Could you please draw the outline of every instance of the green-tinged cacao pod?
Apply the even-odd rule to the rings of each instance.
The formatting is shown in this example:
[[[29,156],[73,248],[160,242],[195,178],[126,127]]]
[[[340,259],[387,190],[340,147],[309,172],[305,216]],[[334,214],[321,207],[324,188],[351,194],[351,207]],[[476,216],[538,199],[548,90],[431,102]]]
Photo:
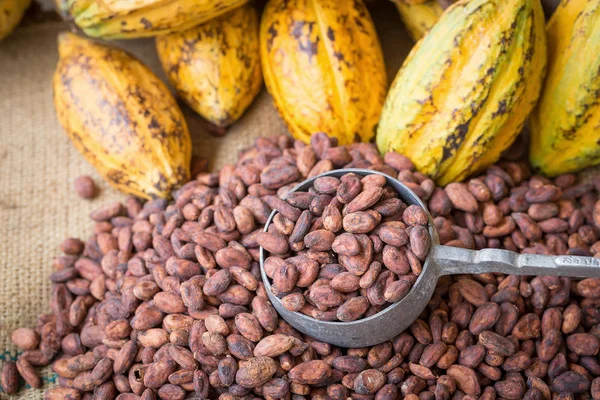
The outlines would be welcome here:
[[[103,0],[56,0],[60,10],[68,13],[78,27],[84,31],[88,36],[109,39],[149,37],[188,29],[225,13],[246,3],[249,0]]]
[[[549,176],[555,176],[562,173],[572,172],[600,163],[600,0],[563,0],[547,25],[549,54],[548,73],[540,101],[531,117],[531,137],[530,158],[533,166]]]
[[[312,133],[323,132],[337,138],[340,144],[348,144],[354,141],[369,141],[374,135],[387,87],[387,81],[383,56],[374,24],[362,0],[345,1],[333,0],[270,0],[263,13],[260,30],[260,48],[263,73],[267,88],[290,131],[295,138],[308,142]]]
[[[502,152],[510,146],[522,128],[528,115],[539,97],[546,66],[546,42],[543,11],[539,0],[462,0],[448,8],[431,30],[412,50],[396,77],[386,100],[378,129],[377,144],[382,154],[393,150],[409,156],[417,168],[443,185],[453,181],[459,181],[485,168],[498,160]]]

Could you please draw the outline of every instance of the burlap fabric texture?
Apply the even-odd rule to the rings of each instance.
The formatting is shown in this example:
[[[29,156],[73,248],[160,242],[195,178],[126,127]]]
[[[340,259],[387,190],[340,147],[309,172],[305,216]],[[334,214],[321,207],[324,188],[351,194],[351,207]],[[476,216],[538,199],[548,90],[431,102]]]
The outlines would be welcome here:
[[[10,339],[11,332],[19,326],[34,326],[37,314],[49,312],[48,301],[51,286],[47,276],[52,272],[52,259],[59,254],[58,244],[66,237],[86,238],[92,233],[93,222],[87,217],[91,210],[110,201],[125,199],[124,195],[109,187],[74,148],[58,123],[53,109],[51,82],[57,60],[56,35],[69,27],[62,23],[52,22],[20,28],[0,44],[0,367],[5,359],[15,359],[18,353]],[[190,127],[195,154],[209,159],[212,171],[227,163],[235,161],[238,151],[252,144],[256,137],[285,133],[286,129],[273,106],[269,95],[263,90],[243,118],[222,139],[208,136],[204,122],[188,108],[182,106]],[[372,10],[385,52],[388,75],[391,81],[412,44],[402,26],[395,8],[389,3],[381,2]],[[156,57],[153,40],[135,40],[116,43],[137,56],[164,79]],[[73,179],[84,174],[91,175],[100,188],[100,195],[92,201],[81,200],[73,191]],[[42,399],[42,390],[27,388],[11,399]],[[57,377],[47,368],[43,371],[44,387],[50,387]],[[9,397],[0,392],[0,400]]]

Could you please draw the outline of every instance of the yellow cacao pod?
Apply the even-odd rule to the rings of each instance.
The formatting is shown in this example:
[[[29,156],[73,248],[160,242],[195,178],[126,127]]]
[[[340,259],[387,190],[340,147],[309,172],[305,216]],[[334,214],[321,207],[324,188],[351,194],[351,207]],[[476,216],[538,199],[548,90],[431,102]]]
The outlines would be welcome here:
[[[188,29],[225,13],[246,3],[249,0],[133,0],[63,0],[66,4],[60,9],[66,9],[77,26],[89,36],[110,39],[148,37]]]
[[[419,3],[410,3],[403,0],[396,0],[395,3],[401,18],[411,38],[415,41],[417,41],[427,33],[438,20],[444,11],[444,9],[437,0],[429,0]]]
[[[69,18],[68,7],[68,0],[54,0],[55,11],[64,19],[68,19]]]
[[[168,197],[172,189],[185,183],[190,177],[191,141],[186,122],[175,100],[161,80],[139,61],[122,50],[97,43],[70,33],[64,33],[59,36],[59,60],[53,80],[54,104],[59,121],[74,144],[90,164],[114,187],[124,192],[145,198]]]
[[[600,105],[599,101],[600,85],[600,8],[600,0],[563,0],[551,18],[547,27],[549,52],[548,73],[539,103],[531,117],[531,138],[530,157],[532,165],[545,174],[553,176],[568,172],[572,172],[600,163]]]
[[[258,15],[254,8],[247,5],[189,30],[158,37],[156,41],[156,48],[164,70],[170,81],[187,104],[207,120],[220,127],[227,127],[236,121],[245,111],[262,88],[262,76],[260,64],[258,34]]]
[[[0,40],[4,39],[7,36],[14,30],[21,20],[24,14],[31,2],[31,0],[0,0]]]
[[[528,115],[538,99],[545,71],[546,59],[546,42],[543,11],[539,0],[462,0],[448,8],[428,34],[415,45],[396,77],[386,100],[378,129],[377,144],[382,154],[393,150],[409,156],[419,170],[435,179],[441,185],[464,179],[494,163],[520,132]]]
[[[347,1],[329,0],[270,0],[264,9],[260,29],[260,47],[262,67],[266,86],[290,131],[295,138],[308,142],[311,134],[318,132],[324,132],[337,138],[340,144],[346,144],[356,141],[368,141],[373,137],[387,88],[387,81],[382,51],[373,22],[362,0]]]

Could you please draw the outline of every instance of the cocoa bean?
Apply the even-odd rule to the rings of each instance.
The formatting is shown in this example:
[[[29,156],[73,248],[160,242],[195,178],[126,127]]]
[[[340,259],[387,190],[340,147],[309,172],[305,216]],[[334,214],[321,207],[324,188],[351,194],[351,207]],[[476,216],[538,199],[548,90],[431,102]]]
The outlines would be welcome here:
[[[596,400],[600,398],[600,378],[596,378],[592,381],[591,386],[590,393],[592,397],[593,400]]]
[[[466,394],[474,396],[479,396],[481,392],[481,388],[479,383],[475,372],[470,368],[464,366],[458,365],[451,365],[447,370],[447,375],[455,380],[458,388]]]
[[[278,267],[274,272],[272,277],[273,279],[273,284],[277,287],[279,291],[286,293],[291,292],[296,285],[299,277],[299,273],[294,265],[286,263]]]
[[[293,182],[300,178],[301,174],[296,167],[289,165],[284,166],[272,164],[263,170],[260,175],[260,180],[264,187],[268,189],[277,189],[285,185]]]
[[[315,385],[323,383],[328,379],[331,374],[331,369],[329,365],[323,361],[319,360],[314,360],[299,364],[293,368],[288,373],[288,377],[292,382],[297,383],[311,385]]]
[[[426,213],[420,206],[416,205],[409,205],[403,213],[402,218],[404,223],[410,226],[423,225],[427,225],[428,221],[428,218]]]
[[[416,275],[405,275],[400,277],[400,279],[386,286],[383,295],[386,301],[393,303],[397,302],[404,298],[409,292],[416,279]]]
[[[459,290],[464,299],[470,303],[476,306],[480,306],[484,303],[488,301],[488,295],[482,285],[477,282],[473,280],[468,279],[464,279],[459,282]]]
[[[18,370],[17,365],[12,361],[6,361],[3,366],[2,373],[0,379],[0,383],[3,390],[8,394],[14,394],[18,391],[19,387],[20,374]]]
[[[553,329],[543,335],[541,341],[537,345],[537,353],[541,361],[545,362],[549,362],[555,356],[559,349],[561,344],[561,334],[557,329]]]
[[[83,175],[78,177],[74,180],[74,187],[75,191],[79,197],[86,199],[90,199],[94,197],[96,193],[96,188],[94,182],[90,176]]]
[[[287,240],[284,236],[278,233],[266,232],[259,232],[256,236],[256,240],[260,246],[270,253],[278,255],[282,255],[286,253],[289,249]]]
[[[390,270],[395,273],[399,275],[404,275],[410,271],[410,265],[408,259],[405,254],[399,248],[394,246],[386,245],[383,250],[383,264]]]
[[[501,315],[501,308],[495,303],[484,303],[479,307],[473,315],[471,320],[469,324],[469,330],[473,335],[477,335],[485,330],[489,330],[496,324],[499,319]]]
[[[462,365],[473,369],[477,367],[484,359],[486,354],[486,348],[482,345],[478,344],[469,347],[462,351],[461,351],[458,359],[458,363]]]
[[[410,247],[413,253],[420,260],[424,262],[428,254],[431,242],[428,230],[422,226],[414,226],[409,235],[410,239]]]
[[[82,398],[81,392],[79,390],[72,388],[56,387],[58,388],[48,389],[44,394],[44,400],[78,400]],[[104,397],[98,397],[101,398],[112,398],[116,397],[116,392],[113,397],[109,397],[113,394],[111,393]]]
[[[16,366],[18,373],[25,381],[29,385],[34,388],[40,388],[42,384],[41,378],[37,374],[32,365],[26,358],[21,357],[16,361]],[[8,374],[13,375],[12,367],[9,367]],[[12,377],[8,377],[9,381],[13,379]],[[4,371],[2,377],[4,380]],[[3,386],[4,388],[4,381]]]
[[[254,350],[254,355],[257,357],[265,356],[270,357],[275,357],[280,355],[291,349],[295,345],[295,340],[290,336],[279,334],[273,334],[275,335],[268,336],[264,338],[259,342],[257,344]]]
[[[503,381],[499,381],[494,384],[494,387],[498,395],[502,396],[503,398],[510,399],[522,399],[525,393],[526,387],[522,382],[515,380],[507,379]]]
[[[338,258],[340,264],[349,271],[357,275],[362,275],[369,267],[373,259],[373,244],[367,235],[356,235],[356,239],[358,240],[360,247],[360,252],[355,256],[348,256],[340,255]]]
[[[358,177],[354,175],[348,175],[340,185],[337,189],[336,196],[339,201],[343,204],[347,204],[351,202],[360,192],[362,186]]]
[[[577,333],[571,335],[567,337],[566,343],[569,350],[581,356],[595,356],[600,349],[600,343],[599,339],[594,336],[590,334],[584,333]]]
[[[144,374],[143,379],[144,386],[153,389],[157,389],[167,382],[169,375],[175,371],[178,365],[172,360],[168,358],[163,358],[163,359],[156,361],[148,366],[145,370]]]
[[[26,328],[18,328],[12,332],[11,339],[14,344],[21,350],[33,350],[37,348],[40,341],[40,338],[37,332],[32,329]]]
[[[246,363],[241,366],[237,372],[235,378],[236,383],[247,388],[254,388],[262,385],[269,381],[275,373],[277,369],[275,361],[269,357],[255,357],[249,359]]]
[[[557,392],[569,392],[577,394],[585,392],[589,390],[590,386],[590,380],[586,377],[582,375],[572,371],[567,371],[560,375],[555,378],[552,382],[552,389]]]
[[[235,381],[236,374],[238,370],[238,365],[237,361],[230,356],[226,356],[226,357],[220,360],[217,368],[219,380],[222,385],[227,386],[231,386]]]
[[[523,341],[540,337],[541,333],[541,323],[540,318],[535,314],[531,313],[523,316],[519,320],[514,327],[512,331],[512,335],[518,339]]]
[[[600,278],[586,278],[578,283],[577,286],[578,293],[582,296],[588,298],[596,298],[600,297]]]
[[[383,387],[386,381],[385,375],[381,372],[375,369],[369,369],[361,372],[358,375],[354,380],[354,391],[359,394],[373,394]]]
[[[346,212],[349,214],[359,211],[367,210],[376,204],[380,199],[383,193],[382,187],[372,186],[374,187],[367,187],[346,205]]]
[[[321,229],[310,232],[304,238],[304,242],[307,247],[315,251],[326,251],[331,250],[335,237],[334,233],[329,231],[325,229]]]
[[[251,314],[247,313],[240,313],[235,316],[235,325],[241,335],[250,340],[254,342],[258,342],[262,337],[262,329],[260,324],[256,317]]]
[[[502,366],[503,369],[508,372],[515,372],[522,371],[528,368],[531,364],[531,358],[526,352],[519,351],[514,354],[506,358]]]
[[[398,228],[400,227],[386,226],[380,226],[378,233],[379,238],[385,243],[393,246],[400,247],[406,245],[410,239],[406,233],[405,230]]]
[[[376,226],[379,222],[375,216],[367,212],[361,211],[348,214],[344,217],[342,222],[344,230],[350,233],[358,234],[363,233],[368,233],[372,231]]]
[[[113,368],[114,373],[118,375],[125,373],[133,363],[138,349],[136,342],[132,340],[130,340],[120,349],[114,361]]]
[[[341,305],[337,310],[336,315],[339,320],[343,322],[347,322],[356,320],[360,318],[367,310],[369,306],[369,300],[365,297],[360,296],[358,297],[354,297],[349,299]]]
[[[514,344],[509,340],[491,331],[487,330],[479,334],[479,342],[489,350],[494,352],[505,356],[509,356],[515,353],[516,349]]]

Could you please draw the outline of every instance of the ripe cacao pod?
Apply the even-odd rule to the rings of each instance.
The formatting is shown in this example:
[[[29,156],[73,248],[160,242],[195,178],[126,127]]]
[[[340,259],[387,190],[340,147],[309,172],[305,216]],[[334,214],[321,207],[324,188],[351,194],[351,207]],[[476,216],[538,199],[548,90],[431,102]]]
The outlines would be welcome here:
[[[175,100],[162,81],[137,59],[120,49],[100,44],[70,33],[62,33],[59,37],[59,60],[53,81],[54,103],[59,121],[74,144],[92,166],[115,188],[143,198],[168,197],[172,189],[185,183],[190,177],[191,141],[186,122]]]
[[[1,40],[10,34],[14,30],[21,20],[24,14],[31,2],[31,0],[0,0],[0,40]]]
[[[428,34],[415,45],[396,77],[386,100],[378,129],[377,144],[382,154],[393,150],[408,156],[419,170],[435,179],[441,185],[461,180],[483,169],[497,161],[503,151],[510,146],[522,128],[528,115],[538,99],[545,71],[546,59],[546,42],[543,11],[539,0],[462,0],[448,8]]]
[[[225,13],[246,3],[249,0],[145,0],[141,1],[121,0],[100,1],[96,0],[56,0],[61,11],[68,13],[77,26],[89,36],[109,39],[146,37],[159,35],[188,29]]]
[[[551,18],[547,26],[548,42],[548,73],[539,103],[531,117],[531,138],[530,157],[532,165],[545,174],[553,176],[563,173],[572,172],[600,163],[600,105],[599,101],[600,87],[600,6],[600,0],[563,0]]]
[[[270,0],[264,9],[260,30],[260,47],[262,67],[266,86],[290,131],[295,138],[308,142],[311,134],[322,131],[338,139],[339,144],[347,144],[356,141],[368,141],[373,137],[387,88],[387,81],[382,51],[373,22],[362,0],[345,1],[331,0]]]
[[[428,0],[416,2],[405,0],[395,0],[394,2],[397,8],[401,18],[409,34],[414,41],[417,41],[426,34],[439,19],[447,7],[453,3],[453,0]]]
[[[236,121],[245,111],[262,88],[262,75],[260,65],[258,37],[258,15],[254,8],[248,5],[232,11],[222,16],[188,30],[157,37],[156,42],[157,51],[164,70],[170,81],[187,104],[207,120],[220,127],[227,127]]]

